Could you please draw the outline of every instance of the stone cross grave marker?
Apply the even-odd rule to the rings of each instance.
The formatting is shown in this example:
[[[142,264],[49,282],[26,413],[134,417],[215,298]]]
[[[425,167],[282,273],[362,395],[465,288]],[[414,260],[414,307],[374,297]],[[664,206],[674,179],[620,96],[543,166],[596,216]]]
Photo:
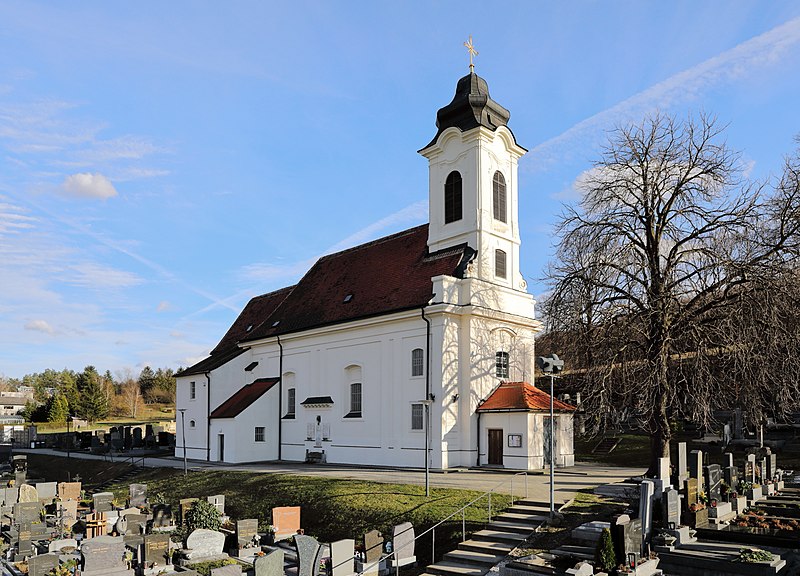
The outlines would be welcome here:
[[[169,534],[165,533],[155,533],[144,536],[144,560],[146,564],[163,566],[167,564],[170,540]]]
[[[18,502],[34,502],[38,503],[39,501],[38,493],[35,487],[27,484],[23,484],[19,486],[19,497]]]
[[[36,488],[38,495],[39,500],[43,502],[48,503],[52,502],[56,496],[57,488],[57,482],[41,482],[36,484]]]
[[[93,508],[94,512],[110,512],[113,508],[114,493],[110,492],[101,492],[93,494]]]
[[[392,549],[395,554],[394,560],[396,560],[399,566],[402,566],[416,562],[415,549],[415,534],[413,526],[410,522],[407,522],[393,527]]]
[[[31,556],[28,560],[28,576],[45,576],[59,565],[59,555],[48,553],[35,556]]]
[[[129,489],[129,506],[134,507],[146,506],[147,496],[147,484],[136,483],[134,484],[130,484]]]
[[[242,548],[250,547],[255,545],[254,538],[258,536],[258,519],[244,519],[236,522],[236,534],[238,546]]]
[[[216,531],[205,529],[196,529],[187,537],[186,546],[190,553],[186,556],[193,560],[200,558],[221,555],[224,548],[225,538],[225,534]]]
[[[331,576],[353,576],[354,572],[354,553],[355,541],[352,539],[345,539],[330,543],[331,567]]]
[[[694,450],[690,452],[689,465],[689,476],[696,479],[698,483],[698,490],[703,490],[703,453],[699,450]]]
[[[687,446],[686,442],[678,443],[678,466],[677,470],[678,478],[678,486],[682,486],[684,481],[688,478],[687,457]]]
[[[284,576],[284,551],[280,549],[276,549],[264,556],[256,557],[253,564],[254,566],[254,576]]]
[[[241,576],[242,572],[242,566],[237,563],[233,564],[229,564],[218,568],[212,568],[210,572],[212,576]]]
[[[304,535],[295,535],[294,540],[298,561],[298,567],[297,576],[316,576],[319,564],[318,557],[320,546],[319,542],[313,537]]]
[[[300,528],[300,507],[277,507],[272,509],[272,523],[275,529],[275,539],[278,540],[287,538],[297,533]]]
[[[58,484],[57,492],[60,499],[65,501],[70,499],[76,501],[80,500],[81,491],[82,487],[81,482],[62,482]]]
[[[207,501],[211,504],[217,509],[221,516],[225,515],[225,494],[217,494],[219,495],[208,496]]]

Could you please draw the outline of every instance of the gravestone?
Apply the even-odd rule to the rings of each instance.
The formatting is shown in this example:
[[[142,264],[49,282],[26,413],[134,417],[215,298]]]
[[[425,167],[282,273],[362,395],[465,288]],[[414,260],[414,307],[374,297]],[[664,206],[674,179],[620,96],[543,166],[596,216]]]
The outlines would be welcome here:
[[[703,453],[699,450],[694,450],[690,452],[689,465],[689,476],[696,479],[698,483],[698,491],[703,490]]]
[[[28,576],[45,576],[59,565],[59,554],[54,554],[48,553],[35,556],[31,556],[28,560]]]
[[[107,532],[107,520],[104,512],[94,512],[86,515],[85,519],[86,535],[86,539],[91,539],[105,535]]]
[[[19,493],[18,502],[34,502],[38,503],[39,501],[38,493],[35,487],[27,484],[21,484],[19,487]]]
[[[180,525],[183,525],[186,521],[186,515],[190,509],[194,506],[194,503],[198,501],[198,498],[187,498],[179,500],[179,513]]]
[[[23,533],[21,530],[17,544],[17,551],[18,555],[25,557],[30,557],[33,553],[33,548],[32,541],[30,537],[30,532]]]
[[[83,542],[80,549],[83,562],[82,576],[133,576],[133,571],[128,569],[124,559],[125,551],[125,544],[121,537],[102,535]]]
[[[144,562],[150,566],[155,565],[163,566],[167,564],[169,551],[170,539],[169,535],[165,533],[156,533],[144,536],[143,550]]]
[[[640,486],[640,500],[639,517],[641,521],[641,528],[643,540],[640,543],[639,555],[641,555],[647,544],[652,530],[652,524],[653,516],[652,512],[653,504],[653,498],[655,486],[653,481],[645,479]]]
[[[354,572],[354,567],[355,541],[352,539],[343,539],[330,544],[331,569],[330,576],[353,576]]]
[[[108,512],[113,510],[114,504],[113,506],[114,494],[111,492],[101,492],[93,494],[93,508],[94,512]]]
[[[127,534],[132,535],[140,535],[144,533],[146,526],[148,516],[144,514],[137,514],[129,513],[121,517],[127,521]]]
[[[187,552],[186,557],[193,560],[221,555],[223,552],[225,540],[225,534],[216,531],[205,529],[196,529],[187,537],[186,544]]]
[[[51,553],[67,554],[72,552],[77,549],[78,543],[76,539],[70,538],[55,540],[49,543],[48,547],[48,551]]]
[[[143,436],[142,429],[137,427],[133,429],[133,438],[132,445],[134,448],[138,448],[142,447],[143,443]]]
[[[297,576],[316,576],[319,564],[318,557],[320,549],[320,544],[316,539],[310,536],[302,535],[295,535],[294,541],[298,562]]]
[[[383,553],[384,540],[382,534],[377,530],[373,530],[365,534],[364,538],[365,552],[365,557],[364,570],[366,574],[376,574],[380,567],[379,563]]]
[[[153,527],[167,527],[172,525],[172,509],[170,505],[166,504],[153,504]]]
[[[777,455],[773,453],[769,453],[766,458],[767,462],[767,478],[771,481],[775,479],[777,475]]]
[[[716,464],[712,464],[706,467],[706,483],[707,489],[706,493],[709,500],[721,500],[721,479],[720,466]]]
[[[755,484],[758,482],[756,476],[756,458],[755,454],[748,454],[747,458],[746,467],[746,477],[748,482]]]
[[[62,500],[73,500],[77,501],[80,500],[82,486],[80,482],[60,482],[57,489],[58,497]]]
[[[697,480],[691,477],[684,482],[685,489],[685,504],[687,511],[693,504],[697,504],[698,500]]]
[[[723,467],[733,467],[734,465],[734,458],[732,453],[728,452],[727,452],[723,454],[725,461],[725,466]]]
[[[36,488],[38,495],[39,500],[46,503],[50,503],[55,499],[57,490],[57,482],[41,482],[36,484]]]
[[[665,504],[665,512],[664,516],[667,527],[671,522],[677,526],[680,524],[680,500],[678,492],[679,491],[669,488],[665,490],[663,500]]]
[[[222,493],[218,495],[215,495],[207,497],[207,501],[214,506],[219,512],[221,516],[225,516],[225,497]]]
[[[678,443],[678,472],[677,470],[678,478],[678,486],[682,486],[684,481],[688,478],[687,457],[687,446],[686,442]]]
[[[284,539],[297,533],[300,528],[300,507],[277,507],[272,509],[272,524],[275,529],[275,539],[278,540]]]
[[[255,544],[254,539],[258,537],[258,519],[244,519],[236,522],[236,535],[239,548],[243,548],[251,546]]]
[[[760,471],[759,482],[764,485],[768,480],[767,473],[767,458],[765,457],[761,459]]]
[[[145,484],[135,483],[137,484],[130,484],[129,489],[129,506],[134,507],[141,507],[146,505],[147,501],[147,485]]]
[[[736,491],[738,482],[738,471],[735,466],[731,466],[725,468],[723,472],[724,480],[729,487],[731,491]]]
[[[415,534],[413,526],[410,521],[393,527],[392,549],[396,555],[392,559],[393,567],[395,560],[400,567],[408,564],[412,564],[416,562],[415,549]]]
[[[59,524],[59,528],[70,530],[78,519],[78,502],[74,500],[68,500],[66,501],[58,501],[56,504],[56,513]]]
[[[253,562],[254,570],[254,576],[284,576],[284,551],[280,549],[276,549],[264,556],[256,557]]]
[[[3,505],[8,506],[12,506],[18,502],[19,496],[19,489],[16,487],[6,487],[3,492],[4,496],[4,501]]]
[[[15,473],[15,484],[19,486],[23,484],[27,477],[27,455],[14,455],[12,458],[12,467]]]
[[[41,522],[41,512],[42,508],[40,502],[36,501],[34,502],[19,502],[13,506],[14,523],[22,525],[24,524],[29,525],[35,522]]]
[[[628,515],[624,514],[612,520],[610,527],[615,554],[618,559],[626,559],[628,553],[633,553],[639,556],[642,544],[641,520],[637,519],[631,519]]]
[[[242,568],[240,564],[236,563],[237,564],[230,564],[217,568],[212,568],[210,572],[211,576],[241,576],[242,572]]]
[[[666,487],[666,486],[670,484],[670,458],[658,458],[658,479],[662,482],[662,486]]]

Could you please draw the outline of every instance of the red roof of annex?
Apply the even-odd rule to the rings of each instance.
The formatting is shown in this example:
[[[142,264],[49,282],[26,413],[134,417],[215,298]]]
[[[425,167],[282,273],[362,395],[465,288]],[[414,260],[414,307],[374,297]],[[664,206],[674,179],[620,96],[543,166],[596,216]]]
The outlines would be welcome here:
[[[478,408],[477,412],[504,411],[549,411],[550,403],[550,395],[526,382],[502,382]],[[563,412],[577,410],[573,406],[553,398],[553,407],[555,411]]]

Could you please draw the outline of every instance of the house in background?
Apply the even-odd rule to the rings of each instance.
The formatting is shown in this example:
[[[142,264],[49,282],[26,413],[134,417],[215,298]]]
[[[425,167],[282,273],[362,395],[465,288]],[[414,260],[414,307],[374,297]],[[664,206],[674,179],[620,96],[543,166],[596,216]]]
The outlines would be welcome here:
[[[416,467],[446,468],[490,465],[526,469],[542,468],[545,452],[544,419],[540,407],[550,396],[526,383],[533,379],[535,333],[540,329],[533,302],[519,268],[518,160],[525,152],[507,125],[510,113],[491,98],[485,81],[472,72],[458,81],[453,101],[438,112],[436,136],[420,152],[429,163],[429,223],[319,259],[296,285],[253,298],[207,358],[177,375],[177,406],[184,420],[177,423],[176,456],[230,462],[278,460]],[[572,465],[571,407],[560,403],[556,417],[556,452],[559,465]]]

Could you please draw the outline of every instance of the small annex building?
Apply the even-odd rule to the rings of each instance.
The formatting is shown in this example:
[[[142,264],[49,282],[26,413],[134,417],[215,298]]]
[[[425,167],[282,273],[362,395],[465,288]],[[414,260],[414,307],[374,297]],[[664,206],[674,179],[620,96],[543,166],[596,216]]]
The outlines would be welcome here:
[[[545,414],[541,406],[549,406],[549,395],[534,387],[534,336],[542,328],[535,316],[535,304],[519,268],[518,159],[525,153],[508,126],[510,113],[490,97],[487,82],[471,71],[458,81],[452,102],[438,111],[435,138],[418,152],[427,159],[429,170],[429,223],[320,258],[296,284],[252,299],[206,359],[177,374],[177,407],[183,420],[177,423],[176,456],[221,462],[304,461],[407,467],[442,469],[488,465],[522,469],[542,469],[545,455]],[[572,465],[572,406],[556,402],[556,464]]]

